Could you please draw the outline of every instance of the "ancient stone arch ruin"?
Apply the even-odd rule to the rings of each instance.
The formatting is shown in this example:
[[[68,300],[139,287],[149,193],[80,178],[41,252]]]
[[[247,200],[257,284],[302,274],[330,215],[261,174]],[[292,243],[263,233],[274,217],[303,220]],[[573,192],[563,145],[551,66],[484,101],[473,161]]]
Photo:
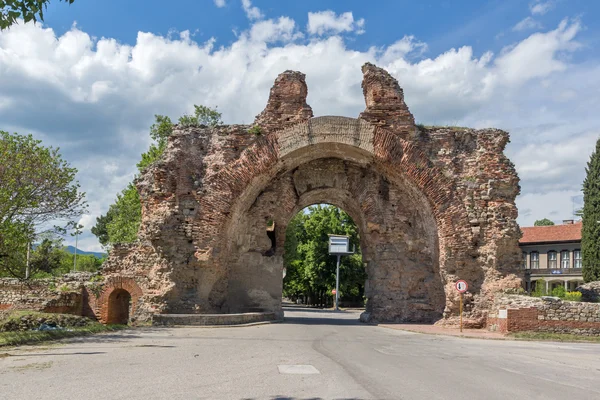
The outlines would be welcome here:
[[[514,201],[519,191],[517,172],[503,153],[509,134],[496,129],[473,130],[465,128],[416,126],[397,81],[385,71],[370,64],[363,65],[363,90],[367,108],[356,118],[326,116],[314,118],[307,100],[307,87],[304,74],[287,70],[276,78],[267,106],[252,125],[176,128],[162,160],[148,168],[136,183],[142,200],[142,222],[137,243],[114,248],[105,266],[104,275],[134,280],[141,290],[134,312],[142,320],[156,313],[222,313],[270,311],[281,317],[282,269],[286,225],[295,214],[304,207],[316,203],[333,203],[348,212],[360,228],[361,246],[368,276],[366,284],[367,309],[362,319],[376,321],[453,321],[458,312],[458,294],[453,286],[457,279],[466,279],[471,287],[465,298],[466,320],[472,325],[482,325],[496,291],[522,286],[517,273],[519,261],[517,211]],[[275,232],[267,233],[267,221],[275,221]]]

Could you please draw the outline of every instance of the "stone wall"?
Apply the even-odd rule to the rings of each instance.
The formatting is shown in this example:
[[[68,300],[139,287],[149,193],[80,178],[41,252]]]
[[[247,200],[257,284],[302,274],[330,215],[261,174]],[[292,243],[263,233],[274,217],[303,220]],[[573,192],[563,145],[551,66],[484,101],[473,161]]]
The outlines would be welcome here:
[[[582,301],[595,302],[600,302],[600,281],[596,281],[594,282],[589,282],[579,286],[576,290],[582,293]]]
[[[529,331],[559,333],[571,333],[583,335],[600,335],[600,303],[577,302],[565,301],[553,297],[535,298],[526,296],[506,295],[496,299],[487,319],[487,325],[488,329],[506,333],[510,332]]]
[[[134,279],[123,276],[104,276],[87,273],[74,273],[51,279],[39,279],[27,281],[23,281],[16,279],[0,278],[0,311],[21,310],[27,310],[52,313],[61,313],[85,316],[104,323],[109,322],[111,313],[118,311],[125,312],[129,317],[130,322],[146,320],[149,313],[139,311],[143,309],[142,290]],[[111,295],[119,290],[125,290],[131,297],[127,310],[111,310]]]
[[[0,310],[8,310],[13,309],[72,314],[77,315],[82,315],[83,303],[81,285],[77,282],[60,280],[52,280],[48,279],[28,281],[21,281],[17,279],[4,278],[0,278]]]
[[[515,168],[503,153],[509,134],[499,130],[416,126],[398,82],[383,70],[367,63],[363,68],[363,89],[366,107],[359,117],[314,117],[306,101],[308,90],[303,73],[287,71],[276,78],[266,107],[252,125],[175,128],[162,159],[148,168],[136,182],[142,203],[142,218],[138,243],[113,249],[103,269],[108,280],[126,276],[141,289],[136,314],[144,318],[156,313],[227,313],[245,311],[275,312],[280,317],[284,242],[287,223],[302,207],[317,203],[332,203],[345,209],[359,225],[363,255],[367,270],[366,294],[368,299],[365,320],[384,321],[437,321],[454,324],[458,314],[458,295],[453,286],[458,279],[468,280],[470,290],[465,296],[465,320],[467,325],[482,327],[497,290],[520,287],[517,211],[514,201],[519,189]],[[275,221],[275,238],[270,238],[265,229],[269,220]]]

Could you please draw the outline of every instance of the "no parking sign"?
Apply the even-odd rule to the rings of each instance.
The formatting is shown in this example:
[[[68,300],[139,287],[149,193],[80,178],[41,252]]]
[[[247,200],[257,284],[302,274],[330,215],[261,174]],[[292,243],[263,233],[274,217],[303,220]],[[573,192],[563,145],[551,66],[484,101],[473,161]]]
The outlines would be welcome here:
[[[465,293],[468,289],[468,285],[466,281],[462,280],[458,280],[455,285],[456,290],[460,293],[460,304],[459,308],[460,322],[460,332],[462,332],[462,322],[463,302],[463,293]]]
[[[468,285],[466,281],[462,280],[460,280],[456,282],[455,286],[458,292],[459,291],[461,293],[465,293],[468,289]]]

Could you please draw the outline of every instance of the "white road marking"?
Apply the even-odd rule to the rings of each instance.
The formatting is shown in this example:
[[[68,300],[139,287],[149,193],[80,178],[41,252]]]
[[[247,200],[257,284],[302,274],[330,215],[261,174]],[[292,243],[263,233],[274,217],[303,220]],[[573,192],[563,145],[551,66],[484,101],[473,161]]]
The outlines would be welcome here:
[[[280,374],[320,374],[319,370],[314,367],[315,366],[309,365],[278,365],[278,369]]]

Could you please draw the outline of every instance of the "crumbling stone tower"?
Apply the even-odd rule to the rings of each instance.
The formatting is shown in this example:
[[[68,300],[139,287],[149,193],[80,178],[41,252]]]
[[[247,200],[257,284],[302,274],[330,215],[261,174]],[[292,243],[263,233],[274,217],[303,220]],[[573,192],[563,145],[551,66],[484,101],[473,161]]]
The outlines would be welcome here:
[[[368,276],[366,284],[367,309],[362,319],[377,321],[429,321],[452,322],[458,311],[458,294],[454,288],[455,280],[464,279],[471,285],[466,300],[467,325],[480,326],[497,290],[520,287],[521,279],[515,274],[519,263],[517,211],[514,201],[519,191],[518,180],[513,164],[502,154],[509,135],[501,130],[416,126],[397,81],[385,71],[369,63],[362,67],[366,109],[356,118],[327,116],[315,118],[306,100],[307,90],[304,73],[287,71],[277,77],[264,112],[257,116],[254,126],[235,125],[214,127],[176,128],[162,160],[150,167],[136,183],[142,200],[142,222],[137,243],[113,249],[103,272],[109,277],[139,288],[134,312],[138,318],[146,318],[155,313],[223,313],[270,310],[281,316],[283,253],[286,227],[292,216],[308,205],[325,202],[339,206],[351,215],[360,230],[361,246]],[[275,221],[275,232],[267,232],[267,221]]]

